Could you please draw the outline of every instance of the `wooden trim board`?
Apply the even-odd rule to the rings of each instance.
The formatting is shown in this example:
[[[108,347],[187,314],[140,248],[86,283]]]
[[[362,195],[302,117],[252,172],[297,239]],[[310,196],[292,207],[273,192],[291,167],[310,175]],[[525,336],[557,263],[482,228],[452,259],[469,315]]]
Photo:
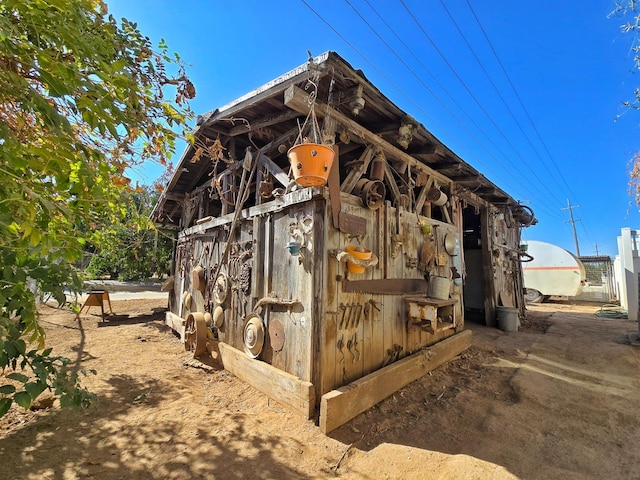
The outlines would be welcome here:
[[[357,380],[336,390],[330,391],[321,397],[319,426],[322,432],[326,434],[362,413],[408,384],[440,366],[469,347],[471,343],[472,331],[466,330],[401,360]]]
[[[165,317],[165,324],[167,325],[180,335],[181,342],[184,342],[185,338],[185,320],[181,317],[167,310]]]
[[[315,392],[312,382],[303,381],[295,376],[280,370],[264,362],[250,358],[246,354],[223,342],[217,344],[219,349],[223,366],[228,371],[247,383],[264,393],[278,402],[303,415],[307,419],[311,419],[315,411]]]

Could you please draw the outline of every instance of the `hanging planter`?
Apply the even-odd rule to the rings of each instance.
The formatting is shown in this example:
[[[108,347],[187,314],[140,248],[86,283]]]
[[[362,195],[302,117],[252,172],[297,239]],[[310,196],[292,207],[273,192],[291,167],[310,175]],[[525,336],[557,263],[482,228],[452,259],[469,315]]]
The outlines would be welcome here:
[[[288,156],[295,181],[300,185],[306,187],[314,187],[326,185],[328,177],[335,155],[333,149],[325,145],[313,143],[303,143],[290,148],[288,152]]]
[[[314,88],[309,97],[309,112],[303,124],[299,128],[299,132],[294,145],[289,150],[287,155],[291,166],[291,170],[296,183],[304,187],[316,187],[326,185],[335,155],[332,148],[321,143],[322,136],[315,113],[315,101],[317,94],[317,85],[310,80],[309,82]]]

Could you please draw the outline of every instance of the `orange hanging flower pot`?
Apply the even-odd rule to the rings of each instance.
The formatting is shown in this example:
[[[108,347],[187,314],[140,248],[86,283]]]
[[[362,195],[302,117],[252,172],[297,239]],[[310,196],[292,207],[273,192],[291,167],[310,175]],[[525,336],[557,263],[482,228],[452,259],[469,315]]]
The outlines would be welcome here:
[[[328,177],[335,155],[333,149],[325,145],[314,143],[303,143],[291,147],[288,152],[288,156],[295,181],[300,185],[306,187],[316,187],[326,185]]]

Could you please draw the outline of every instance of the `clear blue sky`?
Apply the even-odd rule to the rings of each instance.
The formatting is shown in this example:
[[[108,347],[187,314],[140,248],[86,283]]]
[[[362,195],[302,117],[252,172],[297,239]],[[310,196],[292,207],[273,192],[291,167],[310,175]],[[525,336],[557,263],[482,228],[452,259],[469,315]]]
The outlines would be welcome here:
[[[614,0],[518,2],[499,0],[359,0],[184,1],[108,0],[111,13],[137,22],[139,27],[156,45],[161,38],[190,65],[188,72],[198,91],[191,108],[197,113],[204,113],[229,102],[307,61],[307,49],[316,55],[328,50],[336,51],[403,110],[412,115],[456,153],[515,198],[534,208],[540,224],[522,231],[525,239],[552,242],[575,253],[574,241],[566,199],[579,206],[574,211],[581,255],[617,255],[616,239],[622,227],[640,228],[639,210],[628,192],[628,163],[634,152],[640,151],[640,112],[626,111],[620,106],[640,85],[640,77],[632,72],[631,34],[620,34],[620,19],[606,17],[614,7]],[[151,183],[161,172],[155,167],[137,173],[145,183]],[[503,71],[504,66],[515,92]]]

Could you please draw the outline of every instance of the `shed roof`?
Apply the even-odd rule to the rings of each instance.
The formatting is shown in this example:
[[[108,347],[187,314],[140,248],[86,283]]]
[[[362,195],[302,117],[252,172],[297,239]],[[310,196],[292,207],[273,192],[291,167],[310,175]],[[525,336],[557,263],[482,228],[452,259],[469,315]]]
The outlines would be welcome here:
[[[409,157],[427,166],[441,178],[445,177],[455,183],[457,190],[465,190],[492,204],[517,206],[518,202],[453,152],[422,125],[388,99],[367,79],[362,71],[355,69],[336,52],[326,52],[226,105],[199,116],[193,134],[197,141],[185,149],[173,176],[160,197],[151,217],[159,223],[177,224],[185,195],[207,182],[211,182],[214,167],[210,157],[199,152],[199,146],[210,145],[213,141],[222,139],[227,146],[232,142],[235,152],[244,152],[247,147],[262,148],[269,145],[275,163],[286,164],[286,149],[277,147],[292,143],[291,133],[304,119],[304,115],[288,106],[283,99],[286,90],[293,85],[304,90],[310,79],[317,79],[317,102],[330,106],[329,111],[353,121],[351,131],[338,130],[341,140],[340,160],[348,163],[356,153],[354,147],[367,132],[369,140],[384,142],[401,160]],[[402,139],[398,129],[407,122],[413,126],[409,143]]]

